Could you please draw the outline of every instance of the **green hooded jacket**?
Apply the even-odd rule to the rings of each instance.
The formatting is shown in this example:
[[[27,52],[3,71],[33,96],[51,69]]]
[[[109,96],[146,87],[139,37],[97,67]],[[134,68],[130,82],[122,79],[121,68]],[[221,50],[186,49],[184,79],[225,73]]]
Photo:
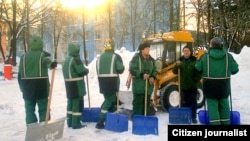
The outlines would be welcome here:
[[[155,61],[150,55],[149,59],[144,59],[142,55],[140,53],[136,53],[131,60],[129,64],[129,70],[132,75],[133,75],[132,82],[132,90],[134,94],[145,94],[145,81],[143,78],[143,74],[145,73],[149,74],[150,77],[152,77],[156,78],[157,72],[155,64]],[[153,91],[154,85],[150,85],[148,82],[148,95],[151,95]]]
[[[49,53],[43,51],[43,43],[42,38],[37,36],[32,36],[29,43],[30,51],[26,53],[21,56],[18,71],[18,80],[19,86],[23,94],[24,99],[29,99],[27,100],[33,99],[37,99],[44,98],[48,96],[49,83],[48,74],[48,70],[51,66],[52,60]]]
[[[96,69],[98,77],[99,87],[101,95],[102,94],[117,93],[119,90],[120,85],[120,81],[119,74],[121,74],[123,73],[125,68],[123,62],[123,61],[120,55],[115,53],[113,50],[113,49],[109,50],[106,50],[98,59],[97,57]]]
[[[80,46],[78,44],[70,43],[68,46],[68,55],[64,62],[62,67],[63,75],[65,83],[67,98],[72,99],[81,97],[86,95],[86,89],[84,80],[84,76],[88,74],[89,71],[84,65],[80,58],[79,54],[80,50]]]
[[[201,56],[201,58],[197,61],[195,66],[197,70],[201,72],[202,73],[203,83],[203,91],[207,98],[226,98],[231,92],[230,79],[231,75],[236,74],[239,70],[237,62],[236,62],[231,54],[226,52],[226,50],[221,47],[213,47],[208,50],[208,52]]]

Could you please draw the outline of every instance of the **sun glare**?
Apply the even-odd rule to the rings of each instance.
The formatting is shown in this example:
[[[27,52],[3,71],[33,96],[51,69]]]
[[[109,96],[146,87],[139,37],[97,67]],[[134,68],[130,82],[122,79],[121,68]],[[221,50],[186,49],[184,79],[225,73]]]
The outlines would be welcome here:
[[[90,9],[95,8],[101,5],[106,1],[108,0],[61,0],[63,6],[71,9],[75,9],[80,8],[84,6],[86,8]]]
[[[105,1],[108,1],[106,0],[84,0],[84,7],[87,8],[91,9],[99,6],[105,3]]]

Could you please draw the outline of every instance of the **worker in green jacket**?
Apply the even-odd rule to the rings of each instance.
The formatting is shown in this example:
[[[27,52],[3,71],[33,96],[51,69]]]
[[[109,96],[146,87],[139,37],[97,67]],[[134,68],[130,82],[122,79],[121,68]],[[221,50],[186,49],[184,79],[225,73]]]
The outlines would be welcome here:
[[[86,68],[80,58],[80,45],[75,43],[69,43],[68,48],[68,55],[63,64],[62,68],[66,91],[67,99],[67,123],[68,127],[72,127],[72,129],[79,129],[85,126],[81,124],[81,122],[82,110],[84,106],[84,103],[83,98],[86,94],[86,90],[85,85],[84,78],[89,72],[88,68]]]
[[[195,67],[196,62],[196,58],[197,57],[193,56],[193,51],[192,47],[187,46],[183,46],[185,47],[182,49],[183,54],[176,63],[172,71],[174,72],[172,73],[178,74],[178,71],[180,71],[180,80],[181,100],[181,106],[190,108],[192,112],[192,123],[197,123],[197,90],[199,81],[201,78],[201,74],[197,71]]]
[[[203,83],[203,91],[206,98],[207,105],[210,124],[213,125],[226,125],[230,124],[230,109],[229,98],[231,91],[231,85],[230,81],[231,75],[235,74],[239,71],[238,64],[230,53],[229,53],[222,47],[220,38],[216,37],[214,37],[210,42],[210,47],[208,51],[203,55],[201,57],[197,62],[195,66],[197,70],[201,72],[202,73]]]
[[[104,53],[103,53],[97,58],[96,67],[96,68],[98,79],[100,93],[104,95],[104,101],[101,107],[101,111],[99,115],[99,119],[96,125],[97,130],[98,129],[104,129],[105,125],[104,124],[107,111],[108,112],[115,112],[117,109],[117,96],[119,89],[120,85],[120,81],[119,74],[123,73],[125,68],[123,62],[123,61],[120,55],[114,52],[114,44],[113,40],[109,39],[106,39],[104,43]]]
[[[142,115],[146,114],[144,112],[145,108],[147,108],[147,115],[149,114],[150,110],[150,102],[152,91],[153,93],[154,84],[156,77],[157,72],[155,64],[155,60],[150,55],[150,45],[147,43],[143,43],[141,45],[140,43],[138,50],[140,51],[134,55],[131,60],[129,64],[129,70],[133,77],[132,78],[132,85],[133,99],[132,103],[133,109],[132,118],[136,115]],[[145,105],[145,92],[147,95],[147,107],[143,106]],[[146,93],[145,89],[147,89],[147,93]],[[147,84],[146,86],[146,82],[147,80]]]
[[[30,51],[29,51],[21,56],[18,71],[18,81],[21,92],[22,91],[23,95],[26,117],[26,124],[34,123],[39,122],[45,121],[48,101],[49,86],[50,86],[48,74],[48,69],[52,69],[57,67],[57,62],[52,60],[51,55],[47,52],[43,51],[43,41],[41,37],[37,36],[33,36],[30,38],[29,45]],[[39,114],[38,118],[35,113],[36,111],[36,105],[38,108],[38,116]]]

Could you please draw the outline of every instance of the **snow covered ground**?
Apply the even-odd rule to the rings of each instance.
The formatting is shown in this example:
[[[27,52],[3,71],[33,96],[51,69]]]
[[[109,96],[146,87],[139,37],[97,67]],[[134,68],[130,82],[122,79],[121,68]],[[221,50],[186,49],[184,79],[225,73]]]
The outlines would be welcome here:
[[[22,98],[22,94],[19,89],[16,76],[11,80],[4,80],[3,76],[0,76],[0,122],[1,120],[0,127],[1,130],[0,134],[1,140],[8,141],[21,141],[25,139],[26,127],[25,122],[24,103]],[[168,113],[163,111],[159,111],[155,114],[158,119],[159,135],[136,135],[132,134],[132,122],[129,121],[128,131],[120,133],[104,130],[98,131],[95,127],[95,123],[85,123],[88,127],[77,130],[73,130],[65,125],[63,137],[60,141],[89,141],[93,140],[100,141],[163,141],[167,140]],[[250,79],[250,71],[248,70],[250,67],[250,47],[244,47],[239,55],[233,54],[233,55],[240,65],[239,69],[240,69],[239,73],[233,76],[231,81],[232,85],[232,92],[233,110],[241,112],[241,124],[250,124],[250,111],[248,107],[250,106],[250,98],[249,94],[250,88],[249,77]],[[61,65],[58,65],[56,70],[54,84],[51,107],[51,118],[55,120],[66,116],[66,99],[63,76],[62,75]],[[91,107],[100,107],[103,100],[102,96],[99,92],[99,88],[95,68],[95,60],[87,66],[90,70],[88,77]],[[128,73],[128,63],[133,55],[133,52],[128,52],[124,47],[120,50],[116,52],[122,56],[126,69],[125,72],[121,76],[121,91],[127,91],[126,84]],[[85,107],[88,107],[88,96],[86,95],[84,99]],[[131,105],[120,105],[126,108],[131,108]],[[3,64],[0,64],[0,69],[3,70]]]

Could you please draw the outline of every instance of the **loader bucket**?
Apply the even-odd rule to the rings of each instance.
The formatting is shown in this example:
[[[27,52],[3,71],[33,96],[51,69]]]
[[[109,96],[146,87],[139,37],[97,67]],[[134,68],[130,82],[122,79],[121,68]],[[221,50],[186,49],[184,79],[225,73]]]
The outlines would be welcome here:
[[[83,108],[82,113],[82,120],[81,118],[82,122],[97,122],[99,118],[99,114],[101,110],[101,108],[96,107],[92,107],[90,108]]]
[[[206,110],[200,110],[198,113],[198,118],[200,123],[208,125],[210,122],[209,123],[209,118],[208,111]],[[230,125],[240,125],[240,113],[237,111],[231,111],[230,114]]]
[[[46,123],[47,122],[35,123],[27,125],[27,129],[25,139],[25,141],[41,141],[56,140],[62,138],[63,134],[65,119],[67,118],[60,118],[62,119],[51,120]]]
[[[153,116],[147,116],[139,115],[135,115],[133,118],[133,120],[132,133],[138,135],[147,135],[149,134],[158,135],[158,118]]]
[[[191,124],[192,120],[191,109],[187,107],[173,107],[169,108],[169,123],[174,124]]]
[[[123,114],[111,113],[107,112],[109,113],[106,113],[105,129],[111,131],[117,132],[121,132],[128,131],[128,116]]]

